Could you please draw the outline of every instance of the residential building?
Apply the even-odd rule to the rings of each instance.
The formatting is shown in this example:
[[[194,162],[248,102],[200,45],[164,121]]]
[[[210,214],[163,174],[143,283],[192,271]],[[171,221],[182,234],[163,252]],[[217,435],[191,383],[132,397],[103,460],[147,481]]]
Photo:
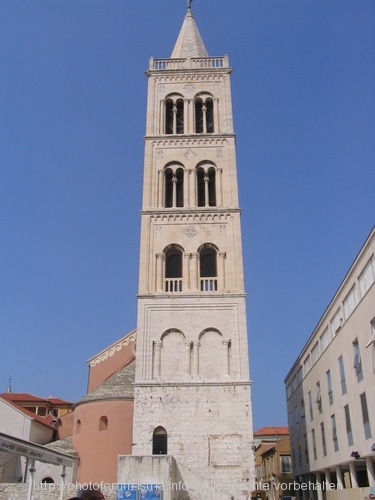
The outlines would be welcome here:
[[[360,498],[361,488],[375,487],[374,461],[375,457],[375,422],[373,418],[375,406],[375,227],[367,239],[310,337],[285,379],[292,457],[293,475],[301,482],[333,483],[337,488],[344,488],[344,492],[329,493],[329,498],[347,498],[344,494],[350,494],[350,499]],[[299,493],[299,498],[313,497],[321,500],[326,493],[312,490]]]

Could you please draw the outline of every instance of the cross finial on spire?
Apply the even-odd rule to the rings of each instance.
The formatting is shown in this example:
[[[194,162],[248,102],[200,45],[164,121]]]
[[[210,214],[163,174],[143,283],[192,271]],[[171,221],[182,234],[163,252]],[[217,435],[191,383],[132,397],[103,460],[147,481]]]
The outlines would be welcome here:
[[[191,4],[193,0],[187,0],[187,4],[189,4],[187,6],[188,10],[191,9]]]
[[[7,391],[5,392],[10,393],[12,392],[11,387],[11,380],[12,380],[10,376],[8,383]]]

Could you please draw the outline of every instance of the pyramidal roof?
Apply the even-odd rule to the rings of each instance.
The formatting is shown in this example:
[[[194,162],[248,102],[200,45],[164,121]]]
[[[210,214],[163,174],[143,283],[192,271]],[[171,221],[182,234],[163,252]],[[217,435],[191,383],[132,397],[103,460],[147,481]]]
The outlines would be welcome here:
[[[170,58],[206,57],[208,57],[208,54],[200,34],[193,15],[190,7],[189,7],[185,16],[184,21],[172,53]]]

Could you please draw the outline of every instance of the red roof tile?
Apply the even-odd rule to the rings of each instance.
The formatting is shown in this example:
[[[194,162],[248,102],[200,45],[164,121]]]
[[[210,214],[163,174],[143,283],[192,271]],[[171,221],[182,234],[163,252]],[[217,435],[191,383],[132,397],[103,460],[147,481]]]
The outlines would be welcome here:
[[[252,434],[255,436],[263,436],[268,435],[272,436],[285,435],[289,435],[289,429],[286,425],[282,427],[263,427]]]

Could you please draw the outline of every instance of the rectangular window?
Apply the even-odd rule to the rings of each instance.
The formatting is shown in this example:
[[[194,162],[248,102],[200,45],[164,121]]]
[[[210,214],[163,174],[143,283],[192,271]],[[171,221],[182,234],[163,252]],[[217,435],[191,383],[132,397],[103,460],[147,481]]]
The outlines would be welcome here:
[[[336,333],[340,330],[341,326],[341,314],[340,307],[333,317],[330,323],[332,337],[334,337]]]
[[[304,401],[302,398],[301,403],[301,422],[302,426],[304,426],[306,425],[305,412],[305,408]]]
[[[305,462],[307,464],[309,464],[309,460],[308,445],[307,434],[304,435],[304,440]]]
[[[298,439],[297,444],[298,450],[298,454],[299,466],[302,466],[302,459],[301,446],[300,439]]]
[[[304,361],[304,377],[310,371],[311,367],[311,358],[309,354]]]
[[[358,338],[353,342],[353,352],[354,356],[353,363],[353,367],[355,368],[357,377],[357,381],[359,382],[364,379],[363,378],[363,373],[362,369],[361,356],[359,347]]]
[[[349,406],[345,404],[344,409],[345,415],[346,429],[348,444],[348,446],[352,446],[353,444],[352,428],[351,423],[350,413]]]
[[[296,406],[295,409],[295,424],[297,428],[299,424],[299,417],[298,406]]]
[[[337,434],[336,421],[334,413],[331,417],[332,434],[332,438],[333,442],[334,450],[336,453],[339,449],[338,440]]]
[[[316,430],[312,429],[312,438],[313,448],[313,452],[314,460],[317,460],[317,451],[316,442],[315,431]]]
[[[321,396],[320,383],[319,381],[316,385],[317,391],[316,402],[318,406],[318,410],[321,415],[322,411],[322,403]]]
[[[284,455],[280,456],[280,462],[281,472],[284,473],[289,473],[292,471],[291,466],[291,459],[290,455]]]
[[[338,360],[339,362],[340,377],[341,383],[342,395],[346,394],[347,390],[346,383],[345,372],[343,358],[341,355]]]
[[[287,395],[287,399],[289,399],[292,394],[292,388],[290,382],[287,387],[286,393]]]
[[[292,429],[293,425],[293,416],[291,411],[289,414],[289,428]]]
[[[329,330],[328,326],[320,337],[320,342],[321,352],[324,352],[328,345],[330,340]]]
[[[355,308],[357,304],[357,296],[356,289],[355,285],[354,285],[346,297],[343,302],[344,313],[345,315],[345,319],[348,319],[351,314]]]
[[[372,437],[368,410],[366,394],[365,392],[360,395],[363,422],[365,435],[365,439],[368,439]]]
[[[365,295],[374,281],[375,269],[375,259],[374,254],[371,259],[365,267],[358,279],[360,288],[361,296],[362,297]]]
[[[309,403],[309,407],[310,419],[312,422],[313,418],[313,411],[312,394],[310,390],[308,393]]]
[[[333,403],[333,396],[332,387],[331,374],[329,369],[326,373],[327,377],[328,396],[329,400],[329,404],[332,405]]]
[[[312,363],[313,365],[316,362],[319,356],[319,344],[317,341],[316,343],[312,349],[311,353]]]
[[[325,456],[327,455],[326,440],[325,433],[324,424],[323,421],[320,425],[321,429],[322,447],[323,451],[323,456]]]
[[[296,390],[297,386],[297,378],[295,375],[292,380],[292,392],[294,392]]]

